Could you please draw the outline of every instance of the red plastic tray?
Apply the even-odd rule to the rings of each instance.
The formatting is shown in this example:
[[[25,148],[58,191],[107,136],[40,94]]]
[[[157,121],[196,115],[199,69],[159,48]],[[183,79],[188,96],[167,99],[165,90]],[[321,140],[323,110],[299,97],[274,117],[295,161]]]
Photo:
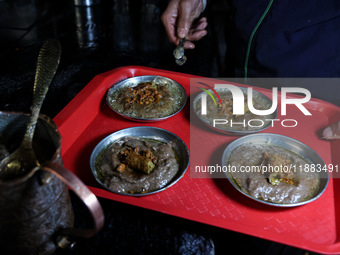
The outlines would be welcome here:
[[[161,212],[183,218],[259,237],[316,252],[333,254],[340,253],[340,203],[335,202],[339,201],[340,191],[340,182],[338,178],[330,179],[328,187],[324,193],[318,200],[303,206],[292,208],[277,208],[258,203],[246,197],[237,191],[225,179],[191,178],[189,169],[182,179],[175,185],[162,192],[142,197],[132,197],[114,194],[102,188],[95,180],[90,170],[89,159],[92,151],[98,142],[108,135],[118,130],[133,126],[154,126],[166,129],[176,134],[190,147],[190,125],[189,102],[181,112],[173,117],[162,122],[148,123],[141,123],[130,121],[119,116],[110,109],[105,100],[107,89],[117,82],[130,77],[144,75],[159,75],[168,77],[177,81],[183,85],[190,96],[190,78],[199,78],[194,76],[150,68],[134,66],[129,66],[116,69],[96,76],[54,119],[63,138],[62,143],[62,155],[65,166],[79,177],[97,196]],[[320,100],[312,99],[306,106],[312,113],[312,117],[303,116],[296,111],[293,116],[286,117],[301,120],[304,124],[300,127],[289,129],[278,126],[265,131],[289,136],[299,140],[313,148],[323,159],[328,164],[339,164],[340,141],[329,142],[318,139],[318,132],[324,127],[340,119],[340,108],[332,104]],[[210,147],[205,148],[207,163],[216,151],[221,151],[229,143],[237,138],[212,132],[208,129],[203,129],[199,132],[206,132],[211,140]],[[268,95],[269,90],[261,89],[256,90]],[[195,146],[200,144],[195,138]]]

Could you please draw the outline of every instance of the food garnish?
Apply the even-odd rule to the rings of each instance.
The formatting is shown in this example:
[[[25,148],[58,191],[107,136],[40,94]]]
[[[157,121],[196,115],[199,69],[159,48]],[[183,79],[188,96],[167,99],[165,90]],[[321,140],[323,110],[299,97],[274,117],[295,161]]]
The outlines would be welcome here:
[[[141,105],[158,104],[159,104],[162,98],[163,98],[163,93],[158,90],[156,85],[155,82],[144,82],[146,83],[141,83],[136,86],[137,87],[132,87],[128,89],[131,93],[132,91],[132,96],[129,96],[125,97],[125,101],[127,105],[136,103]]]
[[[122,163],[117,167],[117,171],[122,173],[125,169],[126,165],[134,170],[138,172],[141,172],[146,174],[150,174],[155,167],[155,165],[157,161],[157,157],[153,155],[153,153],[149,150],[144,151],[139,149],[138,146],[134,148],[130,147],[125,150],[120,152],[120,153],[119,157]]]
[[[277,185],[281,182],[284,182],[289,184],[293,184],[293,173],[294,172],[290,171],[289,164],[290,166],[290,161],[281,155],[270,155],[269,153],[265,152],[264,151],[263,156],[262,162],[261,164],[262,170],[264,170],[264,166],[267,166],[266,171],[262,171],[262,172],[267,178],[269,182],[273,185]]]

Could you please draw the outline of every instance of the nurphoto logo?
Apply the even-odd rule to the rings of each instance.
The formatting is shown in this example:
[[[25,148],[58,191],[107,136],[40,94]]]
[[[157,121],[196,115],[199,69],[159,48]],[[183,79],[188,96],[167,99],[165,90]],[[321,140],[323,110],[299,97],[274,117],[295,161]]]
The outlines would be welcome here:
[[[303,114],[308,115],[312,114],[302,105],[308,102],[311,98],[311,94],[308,90],[304,88],[294,87],[283,87],[281,90],[281,115],[286,115],[286,106],[289,104],[294,104]],[[217,94],[216,89],[229,89],[232,94],[233,100],[233,115],[244,115],[244,95],[241,89],[235,85],[227,84],[214,84],[214,93]],[[247,91],[248,93],[248,97],[247,102],[249,110],[254,114],[259,115],[268,115],[272,113],[277,109],[278,101],[278,88],[273,86],[272,91],[272,105],[270,109],[264,110],[260,110],[256,109],[253,105],[253,91],[251,87],[248,87]],[[202,103],[201,114],[206,116],[207,112],[207,94],[203,94],[201,99]],[[287,98],[287,93],[301,93],[306,96],[303,98]]]
[[[248,112],[258,116],[268,116],[272,114],[277,110],[279,97],[280,96],[281,105],[280,110],[281,116],[287,116],[287,105],[293,105],[305,115],[308,116],[312,115],[303,104],[308,103],[311,98],[311,94],[310,91],[304,88],[296,87],[281,87],[281,94],[279,95],[277,86],[272,88],[272,103],[269,109],[256,109],[253,102],[254,96],[253,89],[250,87],[247,88],[247,96],[245,99],[245,95],[241,88],[231,84],[215,84],[211,90],[219,100],[220,107],[223,107],[223,101],[217,91],[224,90],[230,90],[232,97],[232,116],[241,116]],[[212,93],[208,90],[201,88],[200,89],[206,92],[201,95],[201,115],[204,116],[209,114],[207,104],[207,98],[208,94],[212,98],[217,108],[217,103]],[[273,127],[275,122],[280,122],[283,127],[295,127],[299,123],[294,119],[277,119],[269,118],[271,119],[266,119]],[[235,123],[234,124],[239,124],[251,126],[260,125],[264,120],[252,118],[246,121]],[[223,119],[214,119],[213,122],[214,127],[218,124],[226,124],[231,120]],[[296,93],[304,95],[297,97],[296,96],[292,97],[289,93]]]

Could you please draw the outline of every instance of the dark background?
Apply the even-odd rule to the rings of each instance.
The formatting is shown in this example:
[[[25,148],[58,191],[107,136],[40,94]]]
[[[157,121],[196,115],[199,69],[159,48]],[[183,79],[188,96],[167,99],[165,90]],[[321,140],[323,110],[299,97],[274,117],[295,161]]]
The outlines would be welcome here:
[[[82,6],[75,6],[71,0],[50,1],[46,0],[20,0],[8,1],[0,0],[0,110],[9,110],[29,112],[32,98],[32,91],[38,51],[45,40],[52,37],[58,38],[62,46],[61,62],[42,109],[43,113],[53,118],[94,76],[117,67],[129,65],[139,65],[210,77],[222,76],[225,49],[223,28],[228,16],[228,7],[224,1],[216,1],[208,7],[205,13],[209,23],[209,35],[196,44],[196,49],[186,52],[188,59],[187,63],[180,67],[175,64],[172,53],[175,46],[170,44],[160,20],[161,14],[167,6],[167,0],[103,0],[90,7]],[[98,235],[90,239],[76,239],[77,245],[71,250],[57,252],[61,254],[268,254],[303,254],[305,252],[294,248],[233,232],[166,215],[156,212],[100,198],[101,203],[105,211],[106,223]],[[84,227],[89,217],[86,209],[71,192],[76,218],[76,226]]]

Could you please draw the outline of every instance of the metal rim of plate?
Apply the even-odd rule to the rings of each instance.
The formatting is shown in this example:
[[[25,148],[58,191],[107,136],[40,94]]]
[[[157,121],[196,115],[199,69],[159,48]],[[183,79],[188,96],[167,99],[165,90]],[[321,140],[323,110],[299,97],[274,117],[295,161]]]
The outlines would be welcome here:
[[[90,159],[90,165],[92,173],[98,183],[106,189],[114,193],[122,195],[131,196],[142,196],[154,194],[162,191],[172,186],[176,183],[183,177],[189,166],[190,156],[188,148],[182,139],[177,136],[171,132],[164,129],[154,127],[144,126],[138,126],[124,129],[117,131],[109,135],[99,142],[96,146],[92,152]],[[174,148],[179,155],[181,155],[181,161],[180,168],[178,172],[172,180],[162,188],[152,191],[145,193],[136,193],[134,194],[118,192],[111,189],[101,182],[96,173],[95,164],[96,159],[100,153],[104,150],[110,145],[116,141],[118,141],[125,137],[135,137],[147,139],[151,139],[156,140],[162,142],[166,142],[175,141]]]
[[[175,115],[181,111],[184,107],[187,101],[187,94],[183,86],[179,83],[174,80],[167,77],[154,75],[146,75],[142,76],[137,76],[125,79],[117,83],[110,87],[107,93],[106,100],[111,109],[116,113],[121,116],[130,120],[132,120],[140,122],[152,122],[161,121],[169,118]],[[181,107],[175,112],[167,116],[155,118],[148,118],[134,117],[121,113],[114,109],[109,100],[109,97],[113,94],[119,89],[123,87],[134,87],[138,85],[139,83],[144,82],[149,82],[154,80],[157,79],[162,79],[172,84],[173,85],[178,87],[181,91],[182,95],[184,99]]]
[[[301,156],[303,158],[308,161],[312,164],[321,164],[323,167],[325,164],[321,157],[311,148],[303,143],[293,138],[281,135],[268,133],[262,133],[260,134],[254,134],[242,137],[235,140],[228,145],[224,151],[222,158],[222,166],[226,166],[227,162],[228,162],[232,152],[234,150],[238,147],[245,144],[266,144],[275,146],[280,147]],[[232,177],[229,176],[228,172],[224,172],[227,178],[234,188],[235,188],[244,195],[258,202],[268,205],[279,207],[294,207],[304,205],[316,200],[321,196],[328,186],[329,178],[328,170],[326,171],[322,171],[319,173],[320,177],[320,185],[319,189],[315,192],[315,196],[307,200],[301,202],[289,204],[282,204],[265,201],[254,197],[240,189],[240,187],[233,181]]]
[[[268,125],[262,128],[254,130],[243,130],[245,131],[239,130],[224,129],[222,128],[214,127],[208,123],[200,117],[196,110],[196,104],[197,102],[205,92],[201,92],[194,98],[193,103],[193,111],[197,118],[207,126],[214,130],[224,134],[231,135],[235,135],[242,136],[260,132],[268,128],[271,124],[271,122],[268,123]],[[269,102],[273,102],[270,98],[263,94],[253,89],[253,93],[269,101]],[[237,87],[240,88],[244,93],[247,89],[243,87]],[[275,115],[273,119],[276,119],[278,113],[276,109],[275,111]],[[212,92],[210,89],[208,91]]]

